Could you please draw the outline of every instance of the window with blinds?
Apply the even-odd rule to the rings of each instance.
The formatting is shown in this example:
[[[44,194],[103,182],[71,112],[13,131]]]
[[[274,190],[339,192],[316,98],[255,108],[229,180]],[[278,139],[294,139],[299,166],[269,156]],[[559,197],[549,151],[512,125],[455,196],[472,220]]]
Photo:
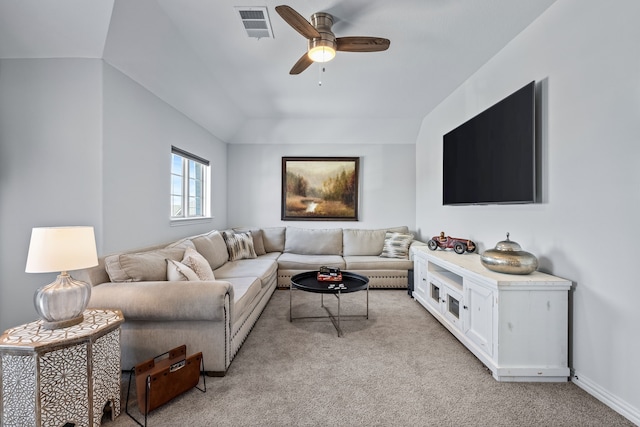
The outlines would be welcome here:
[[[172,146],[171,153],[171,193],[170,197],[171,207],[171,219],[177,219],[200,218],[209,216],[209,201],[207,196],[209,184],[209,161],[193,154]]]

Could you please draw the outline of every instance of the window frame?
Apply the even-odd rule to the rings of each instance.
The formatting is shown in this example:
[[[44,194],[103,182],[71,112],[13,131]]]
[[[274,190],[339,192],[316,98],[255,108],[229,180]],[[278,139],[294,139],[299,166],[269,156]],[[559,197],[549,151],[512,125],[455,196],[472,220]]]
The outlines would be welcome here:
[[[211,219],[210,210],[210,162],[206,159],[176,147],[172,145],[171,149],[170,174],[170,194],[169,198],[170,206],[170,219],[172,223],[180,223]],[[200,213],[191,214],[190,202],[192,198],[200,199]],[[180,206],[182,211],[182,215],[174,215],[175,209],[174,198],[181,197]],[[174,173],[174,156],[178,157],[181,162],[181,169],[180,174]],[[179,176],[180,182],[180,194],[174,193],[174,178]],[[198,177],[192,177],[192,165],[197,170],[200,165],[200,172]],[[195,194],[191,186],[191,182],[196,179]],[[199,189],[196,182],[200,182]],[[195,208],[197,212],[198,207],[196,204]]]

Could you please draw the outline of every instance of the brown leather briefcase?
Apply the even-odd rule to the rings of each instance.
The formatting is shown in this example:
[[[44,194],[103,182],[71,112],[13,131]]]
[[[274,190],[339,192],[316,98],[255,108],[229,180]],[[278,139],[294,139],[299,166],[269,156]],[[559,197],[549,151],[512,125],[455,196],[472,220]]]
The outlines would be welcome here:
[[[135,373],[138,407],[141,413],[146,416],[151,411],[166,403],[177,396],[197,386],[199,382],[200,370],[202,362],[202,352],[186,357],[186,344],[168,351],[168,357],[163,358],[167,353],[134,366]]]

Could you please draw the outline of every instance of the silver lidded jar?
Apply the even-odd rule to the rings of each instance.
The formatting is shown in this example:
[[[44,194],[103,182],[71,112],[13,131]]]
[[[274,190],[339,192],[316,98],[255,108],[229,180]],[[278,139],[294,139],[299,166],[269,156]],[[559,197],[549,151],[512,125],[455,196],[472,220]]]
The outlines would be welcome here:
[[[538,265],[538,259],[532,254],[522,250],[518,243],[509,240],[509,232],[505,240],[498,242],[495,248],[487,250],[482,253],[480,258],[482,265],[490,270],[502,273],[526,275],[531,273],[537,269]]]

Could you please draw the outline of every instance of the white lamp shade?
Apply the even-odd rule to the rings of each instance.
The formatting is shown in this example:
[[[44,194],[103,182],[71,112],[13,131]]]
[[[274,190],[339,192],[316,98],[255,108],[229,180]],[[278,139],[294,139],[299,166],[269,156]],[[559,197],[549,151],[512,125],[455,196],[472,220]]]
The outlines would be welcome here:
[[[98,265],[94,231],[93,227],[87,226],[74,226],[72,227],[43,227],[33,228],[32,231],[25,272],[30,273],[39,273],[68,271],[91,267]]]

